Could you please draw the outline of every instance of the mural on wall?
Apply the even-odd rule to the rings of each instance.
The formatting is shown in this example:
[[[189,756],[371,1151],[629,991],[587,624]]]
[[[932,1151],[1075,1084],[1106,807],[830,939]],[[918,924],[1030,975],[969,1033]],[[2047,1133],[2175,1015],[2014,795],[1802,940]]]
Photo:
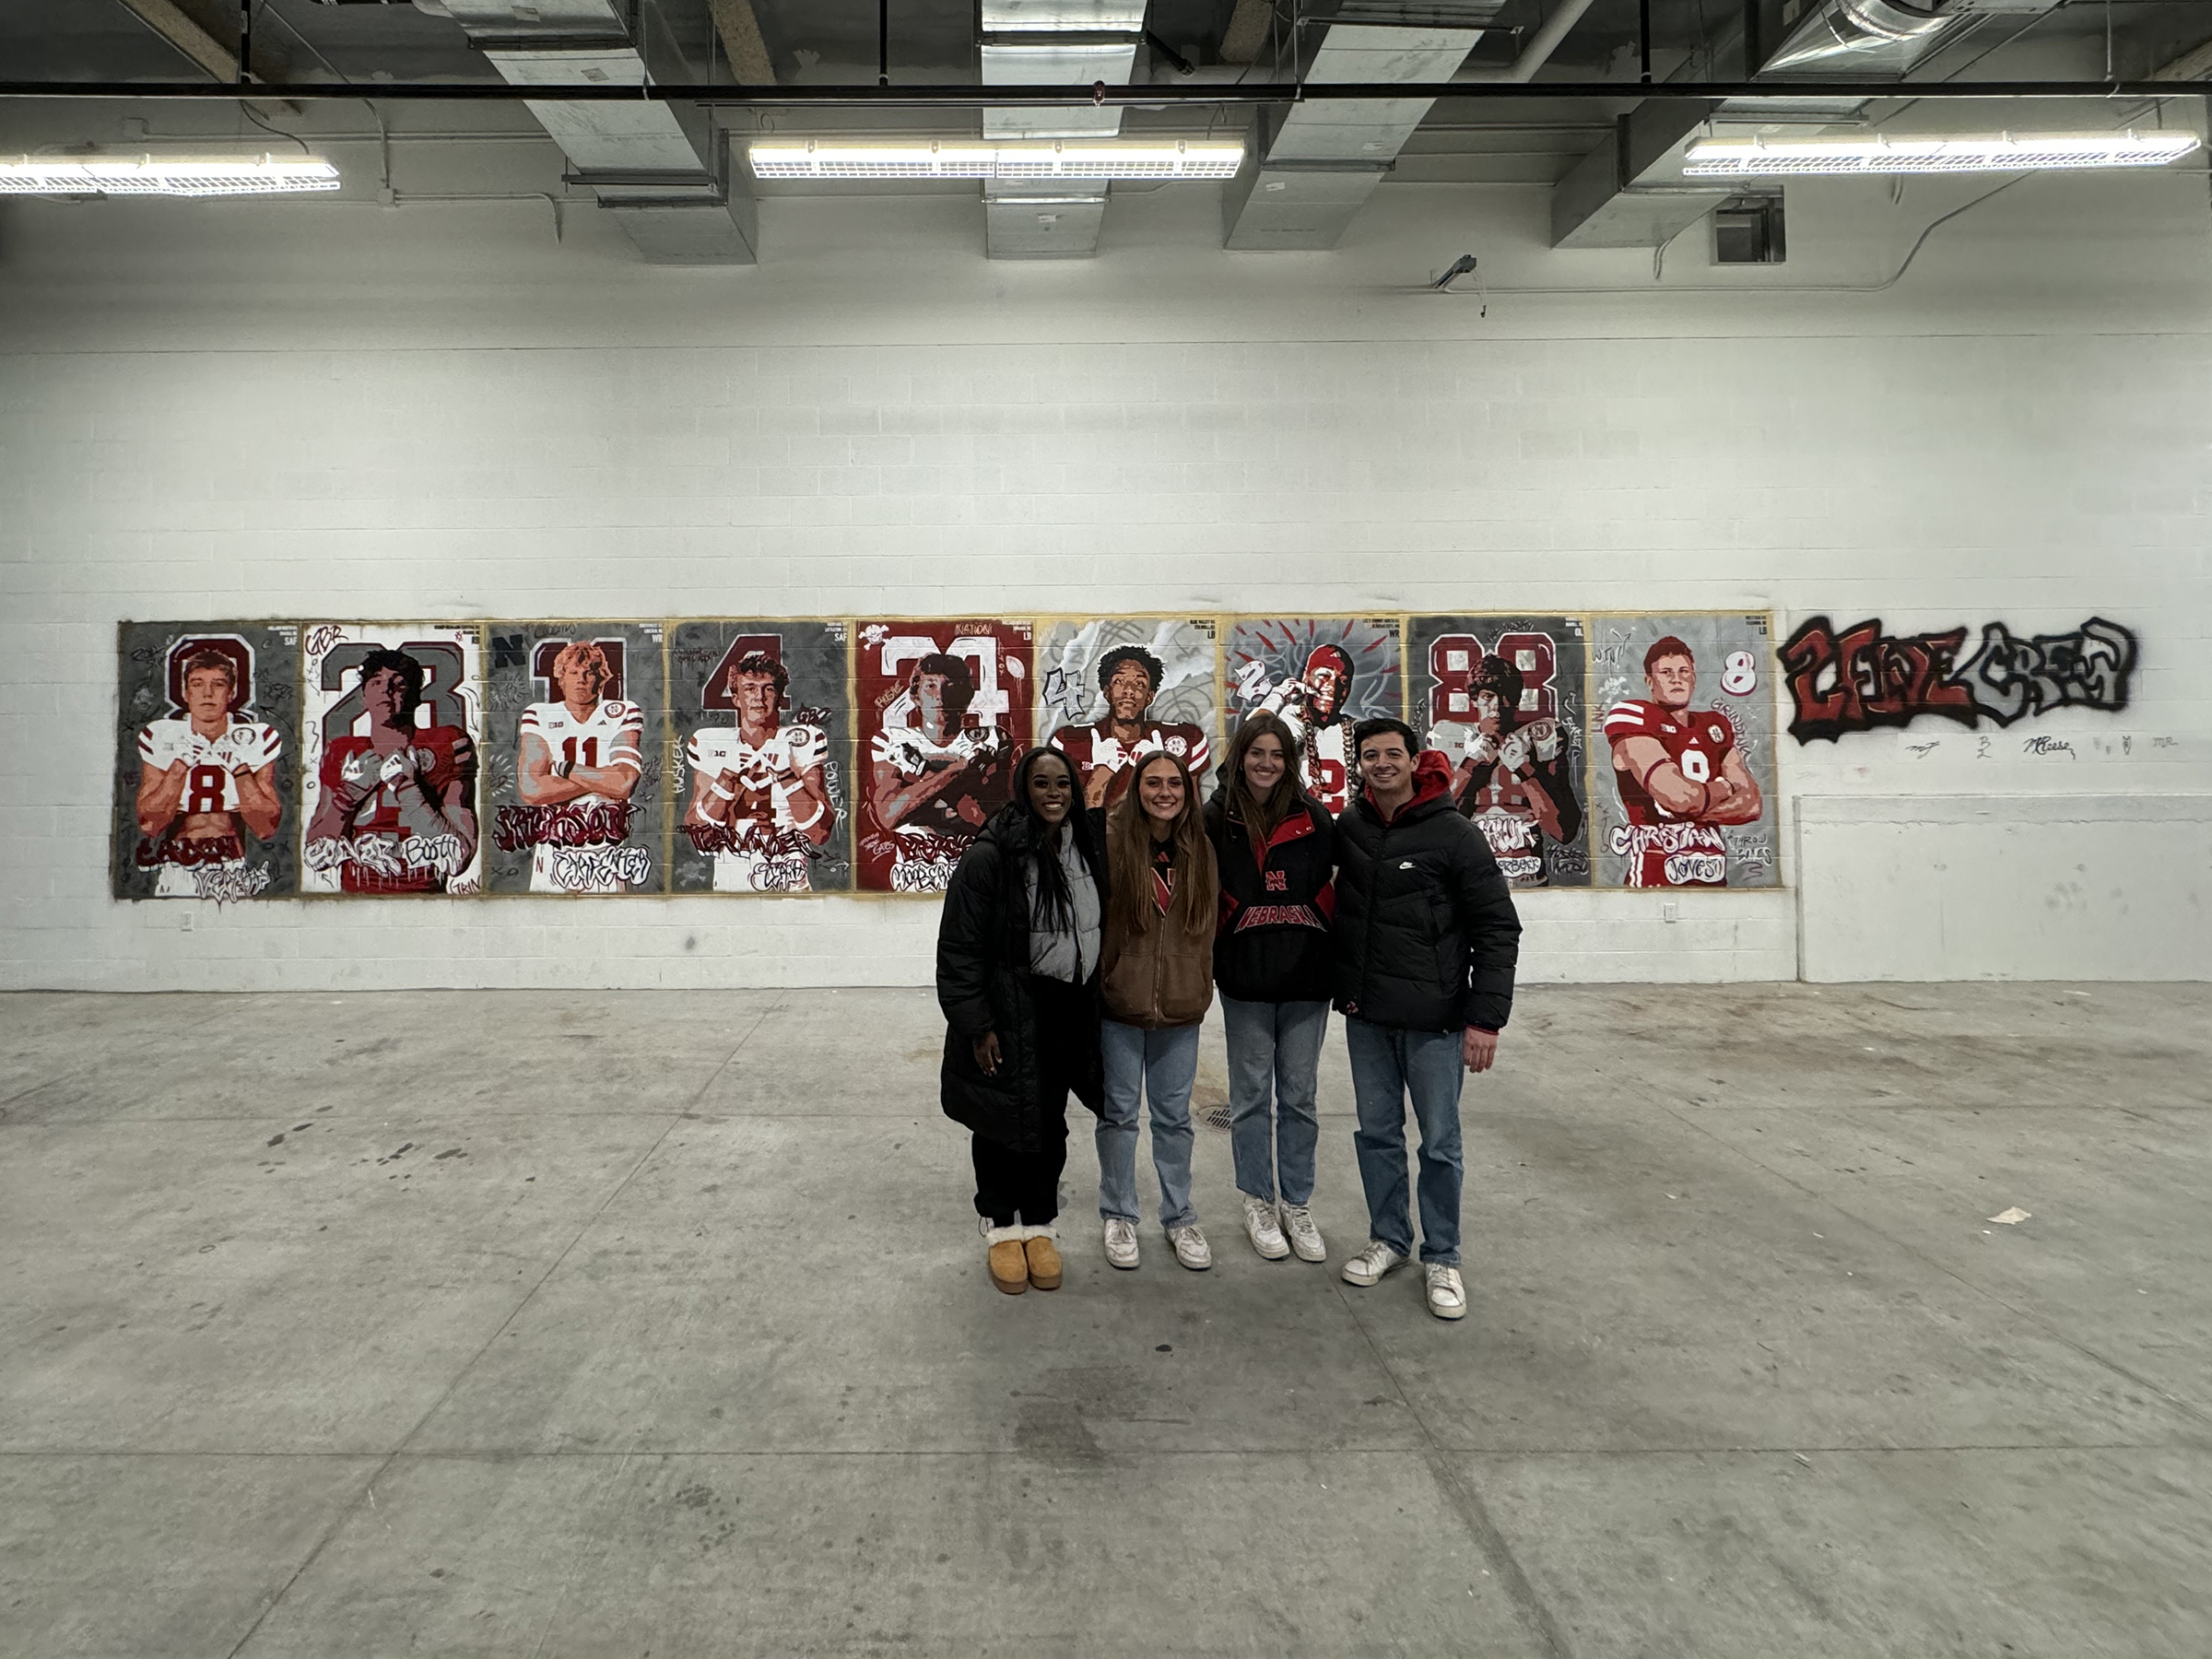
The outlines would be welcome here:
[[[166,624],[124,623],[119,631],[119,731],[111,852],[112,893],[118,899],[189,898],[224,902],[293,893],[298,886],[290,772],[298,756],[299,629],[282,624],[215,622]]]
[[[1279,714],[1302,741],[1302,779],[1308,791],[1332,812],[1341,812],[1350,798],[1353,761],[1349,732],[1359,720],[1382,715],[1402,716],[1401,625],[1397,618],[1239,618],[1230,627],[1225,643],[1226,735],[1249,713],[1264,711]]]
[[[847,890],[852,885],[852,832],[844,771],[851,732],[845,623],[825,619],[743,620],[673,622],[668,630],[669,710],[679,761],[671,803],[677,811],[673,890],[784,894]]]
[[[1965,656],[1968,629],[1892,637],[1877,619],[1867,619],[1839,634],[1825,615],[1809,619],[1781,647],[1780,655],[1794,706],[1788,732],[1800,745],[1935,715],[1971,727],[1985,720],[2000,727],[2063,707],[2081,707],[2114,712],[2126,709],[2138,646],[2129,629],[2096,617],[2071,632],[2021,639],[1998,621],[1983,624],[1979,641]]]
[[[861,806],[857,866],[858,887],[878,892],[941,892],[975,833],[1009,799],[1013,767],[1030,741],[1033,629],[1029,622],[880,619],[857,622],[854,658]]]
[[[661,891],[665,887],[665,752],[663,628],[657,623],[512,621],[488,624],[491,661],[486,685],[485,795],[492,816],[486,858],[488,888],[494,892],[605,895]]]
[[[1218,729],[1215,618],[1116,618],[1047,624],[1038,652],[1038,735],[1070,757],[1088,806],[1109,806],[1126,793],[1141,756],[1161,750],[1182,757],[1206,793]]]
[[[1480,828],[1502,872],[1513,887],[1589,886],[1593,877],[1586,805],[1585,676],[1588,662],[1585,625],[1578,617],[1490,616],[1412,618],[1409,659],[1414,718],[1427,747],[1441,750],[1454,766],[1453,791],[1461,811]]]
[[[358,895],[470,894],[481,890],[482,850],[479,831],[478,755],[483,734],[480,686],[481,638],[477,625],[420,623],[310,623],[304,625],[300,887],[304,892]]]
[[[1594,842],[1600,885],[1637,888],[1771,887],[1779,883],[1773,774],[1775,751],[1772,694],[1765,677],[1772,646],[1771,620],[1765,614],[1598,617],[1591,620],[1593,712],[1602,710],[1604,747],[1593,769]]]

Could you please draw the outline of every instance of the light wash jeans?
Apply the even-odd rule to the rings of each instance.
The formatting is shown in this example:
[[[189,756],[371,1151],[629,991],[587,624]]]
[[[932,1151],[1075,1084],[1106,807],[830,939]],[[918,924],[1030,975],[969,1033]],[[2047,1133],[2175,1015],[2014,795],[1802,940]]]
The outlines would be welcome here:
[[[1149,1098],[1152,1152],[1160,1189],[1160,1218],[1163,1228],[1180,1227],[1196,1220],[1191,1201],[1192,1127],[1189,1106],[1198,1059],[1199,1026],[1148,1030],[1105,1019],[1100,1023],[1104,1071],[1104,1108],[1095,1133],[1100,1172],[1100,1212],[1102,1218],[1139,1219],[1135,1166],[1140,1098]]]
[[[1346,1024],[1358,1122],[1355,1148],[1371,1218],[1371,1236],[1410,1256],[1413,1251],[1405,1124],[1407,1094],[1420,1132],[1418,1200],[1421,1225],[1420,1260],[1425,1264],[1459,1265],[1463,1163],[1459,1102],[1465,1076],[1461,1033],[1388,1029],[1347,1015]]]
[[[1327,1001],[1248,1002],[1221,996],[1226,1034],[1232,1120],[1231,1136],[1236,1184],[1241,1193],[1272,1203],[1277,1199],[1278,1171],[1282,1202],[1299,1206],[1309,1203],[1313,1190],[1318,1124],[1316,1105],[1318,1069],[1330,1009]]]

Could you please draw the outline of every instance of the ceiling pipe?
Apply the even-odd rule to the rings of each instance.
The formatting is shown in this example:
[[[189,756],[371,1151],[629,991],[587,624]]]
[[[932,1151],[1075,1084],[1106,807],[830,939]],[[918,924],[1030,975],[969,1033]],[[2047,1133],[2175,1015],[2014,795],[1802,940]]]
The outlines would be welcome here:
[[[2122,101],[2212,96],[2212,80],[1930,82],[1823,79],[1786,85],[1772,80],[1668,82],[1598,81],[1386,83],[1335,83],[1314,89],[1298,83],[1230,85],[1168,84],[1121,87],[802,86],[752,88],[724,84],[651,83],[641,87],[593,83],[518,87],[500,82],[433,83],[279,83],[262,87],[253,96],[300,103],[324,101],[516,103],[527,101],[683,103],[734,108],[863,107],[975,109],[1010,105],[1163,107],[1301,103],[1314,99],[1400,101],[1410,100],[1757,100],[1909,98],[1936,100],[2102,100]],[[0,100],[240,102],[240,89],[204,82],[0,81]]]
[[[1453,76],[1454,82],[1483,84],[1524,84],[1531,81],[1593,4],[1594,0],[1559,0],[1510,66],[1464,68]]]

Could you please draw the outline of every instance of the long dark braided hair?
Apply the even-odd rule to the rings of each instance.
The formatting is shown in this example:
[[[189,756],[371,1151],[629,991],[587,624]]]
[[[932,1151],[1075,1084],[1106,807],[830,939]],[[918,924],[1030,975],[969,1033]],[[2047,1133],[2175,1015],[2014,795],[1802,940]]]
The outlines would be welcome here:
[[[1036,877],[1036,901],[1030,925],[1048,931],[1072,930],[1076,924],[1072,894],[1048,824],[1034,811],[1030,794],[1030,778],[1039,764],[1050,759],[1066,769],[1070,779],[1072,806],[1061,828],[1068,834],[1103,892],[1103,858],[1082,798],[1081,783],[1073,762],[1064,752],[1048,745],[1035,747],[1023,756],[1015,771],[1009,810],[1019,814],[1029,832],[1030,853]]]

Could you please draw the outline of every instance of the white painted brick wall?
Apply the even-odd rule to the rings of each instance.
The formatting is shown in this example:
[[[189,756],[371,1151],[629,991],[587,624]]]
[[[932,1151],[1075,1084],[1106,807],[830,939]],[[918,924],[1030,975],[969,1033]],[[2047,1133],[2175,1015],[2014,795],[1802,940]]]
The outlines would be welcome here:
[[[2135,705],[2121,718],[2065,711],[1980,746],[1947,724],[1783,747],[1782,811],[1794,795],[2196,793],[2212,787],[2206,534],[2212,500],[2212,290],[2200,181],[2037,181],[1943,233],[1905,282],[1879,296],[1508,292],[1566,283],[1648,288],[1648,257],[1544,251],[1541,192],[1387,188],[1338,255],[1223,255],[1207,192],[1115,200],[1100,261],[1079,265],[988,265],[966,201],[771,203],[769,265],[743,273],[646,270],[586,212],[553,244],[542,205],[404,210],[261,204],[15,207],[0,217],[0,679],[18,735],[0,751],[2,985],[213,988],[918,982],[928,976],[935,907],[881,900],[113,903],[106,897],[115,621],[121,618],[1021,613],[1061,610],[1553,610],[1774,607],[1783,630],[1814,613],[1908,631],[2001,618],[2019,633],[2065,629],[2098,613],[2133,627],[2143,645]],[[1797,971],[1797,894],[1684,895],[1561,893],[1525,896],[1529,979],[1721,981]],[[1793,266],[1754,278],[1794,286],[1878,281],[1948,197],[1916,182],[1910,214],[1863,184],[1793,189]],[[1467,245],[1494,275],[1490,316],[1418,285]],[[1677,252],[1667,279],[1680,289],[1746,280]],[[2073,759],[2021,754],[2028,730],[2074,738]]]

